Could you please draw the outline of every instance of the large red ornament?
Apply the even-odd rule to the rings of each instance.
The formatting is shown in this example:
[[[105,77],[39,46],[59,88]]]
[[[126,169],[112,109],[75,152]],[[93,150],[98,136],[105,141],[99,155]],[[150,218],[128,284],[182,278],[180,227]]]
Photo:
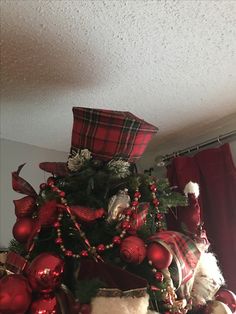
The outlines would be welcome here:
[[[21,275],[15,274],[4,276],[0,281],[0,313],[3,314],[22,314],[26,312],[31,302],[31,289],[26,279]]]
[[[34,198],[31,196],[27,196],[20,199],[16,200],[13,201],[15,206],[15,215],[19,218],[28,217],[26,216],[31,216],[35,208],[36,203],[35,198]]]
[[[32,231],[34,226],[34,222],[33,219],[29,218],[22,218],[18,220],[17,220],[13,228],[13,235],[16,240],[21,243],[25,243],[28,239],[31,234]]]
[[[39,298],[32,302],[31,306],[30,307],[29,314],[59,314],[61,313],[58,302],[55,296],[48,296],[50,295],[43,296],[43,295],[39,297]]]
[[[28,280],[34,292],[35,291],[49,293],[59,286],[61,282],[61,278],[64,270],[64,261],[59,257],[53,254],[49,253],[42,253],[35,258],[30,265],[27,271]]]
[[[158,243],[151,243],[148,248],[147,251],[147,256],[149,261],[151,261],[153,266],[157,269],[161,270],[169,267],[172,261],[172,257],[173,258],[171,254],[165,247]]]
[[[230,308],[233,314],[236,313],[236,296],[232,291],[225,289],[221,289],[216,293],[215,298],[215,299],[224,303]]]
[[[138,264],[142,263],[142,262],[146,256],[146,249],[145,244],[143,240],[136,236],[129,236],[122,241],[120,249],[120,252],[122,259],[126,261],[126,262]]]

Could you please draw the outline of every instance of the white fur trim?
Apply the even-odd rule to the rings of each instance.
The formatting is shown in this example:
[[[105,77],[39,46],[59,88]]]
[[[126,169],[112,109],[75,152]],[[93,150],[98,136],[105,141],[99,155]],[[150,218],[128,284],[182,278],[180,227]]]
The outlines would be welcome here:
[[[149,297],[147,293],[146,296],[141,298],[131,297],[95,297],[92,301],[92,310],[91,314],[138,314],[147,314],[148,307],[149,303]]]
[[[194,194],[196,198],[199,196],[199,186],[198,184],[191,181],[187,183],[184,189],[184,193],[187,197],[188,194]]]
[[[202,253],[202,254],[196,269],[195,274],[193,286],[191,294],[193,301],[193,306],[204,305],[208,301],[213,300],[215,294],[222,285],[224,285],[224,279],[220,270],[217,263],[217,260],[213,253],[207,253]]]

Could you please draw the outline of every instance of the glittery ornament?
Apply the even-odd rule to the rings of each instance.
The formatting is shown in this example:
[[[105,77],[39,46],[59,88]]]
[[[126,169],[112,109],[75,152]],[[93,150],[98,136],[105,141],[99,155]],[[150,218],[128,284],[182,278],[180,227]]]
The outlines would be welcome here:
[[[121,256],[123,260],[130,263],[139,264],[143,261],[146,255],[146,249],[144,241],[140,238],[136,236],[131,236],[124,239],[121,244],[120,251]]]
[[[31,286],[34,291],[48,293],[52,291],[60,285],[64,268],[64,261],[59,257],[51,253],[42,253],[33,260],[28,269],[27,272],[28,279]]]

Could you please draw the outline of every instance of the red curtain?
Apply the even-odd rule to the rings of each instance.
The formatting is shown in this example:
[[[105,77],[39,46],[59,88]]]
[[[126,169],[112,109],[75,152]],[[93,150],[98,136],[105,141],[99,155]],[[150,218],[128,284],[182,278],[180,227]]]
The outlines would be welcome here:
[[[199,152],[194,157],[178,157],[174,158],[171,164],[167,168],[167,175],[171,184],[177,186],[182,190],[189,181],[198,182],[200,189],[200,195],[199,200],[201,207],[201,214],[212,250],[217,256],[229,290],[236,292],[236,170],[232,158],[229,144],[225,144],[218,148],[207,149]],[[184,218],[184,211],[180,220]],[[178,228],[177,224],[174,229]]]

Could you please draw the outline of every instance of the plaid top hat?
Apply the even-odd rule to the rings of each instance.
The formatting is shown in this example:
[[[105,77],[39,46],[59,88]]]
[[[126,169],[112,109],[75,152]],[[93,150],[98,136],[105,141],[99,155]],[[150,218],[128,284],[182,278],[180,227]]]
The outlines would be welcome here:
[[[130,162],[134,162],[140,158],[149,142],[158,129],[154,126],[128,112],[117,111],[109,110],[73,107],[74,121],[72,133],[71,151],[86,148],[92,153],[93,157],[102,160],[110,160],[117,157],[121,158]]]

